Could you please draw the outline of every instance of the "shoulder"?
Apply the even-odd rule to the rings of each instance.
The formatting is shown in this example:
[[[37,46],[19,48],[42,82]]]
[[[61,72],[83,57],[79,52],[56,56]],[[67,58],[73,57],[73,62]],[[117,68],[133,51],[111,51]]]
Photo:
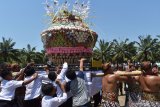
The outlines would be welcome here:
[[[49,101],[47,102],[51,101],[55,101],[54,100],[56,101],[57,97],[48,96],[44,96],[42,99],[42,101]]]
[[[107,77],[110,79],[115,79],[119,76],[118,75],[112,74]]]
[[[160,82],[160,76],[156,76],[155,75],[154,80]]]
[[[146,81],[152,81],[156,82],[160,81],[160,76],[155,76],[149,75],[147,76],[143,75],[145,76],[140,76],[140,80],[143,81],[141,80]]]
[[[110,74],[105,76],[104,75],[103,80],[111,81],[115,81],[117,77],[115,74]]]
[[[23,81],[12,80],[7,82],[9,83],[7,84],[13,84],[14,86],[14,84],[22,82]]]

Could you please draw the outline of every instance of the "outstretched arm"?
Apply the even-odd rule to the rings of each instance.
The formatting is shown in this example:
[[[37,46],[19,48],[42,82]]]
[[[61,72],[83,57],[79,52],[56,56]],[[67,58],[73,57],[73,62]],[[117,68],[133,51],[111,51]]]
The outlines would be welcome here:
[[[68,63],[66,62],[64,62],[63,67],[60,73],[57,77],[57,79],[61,80],[65,80],[65,76],[68,69]]]
[[[22,85],[26,85],[30,83],[35,79],[37,78],[38,74],[39,73],[37,73],[33,74],[33,75],[30,79],[23,81]]]
[[[24,71],[25,69],[24,68],[20,70],[18,74],[19,75],[15,75],[17,76],[15,77],[17,81],[25,79],[24,78]]]
[[[65,87],[66,86],[59,81],[61,80],[56,80],[56,82],[64,93],[66,93]]]
[[[84,79],[83,69],[84,65],[84,60],[87,60],[84,58],[82,58],[78,61],[80,61],[80,66],[79,64],[80,68],[80,70],[79,68],[80,72],[78,72],[77,77],[79,77],[83,79]]]
[[[80,71],[81,71],[85,70],[83,69],[84,67],[84,62],[86,59],[85,58],[81,58],[80,61]]]
[[[91,76],[94,77],[103,77],[104,75],[104,73],[91,73]]]
[[[122,76],[135,76],[143,74],[142,73],[141,71],[134,71],[130,72],[120,71],[116,71],[115,74]]]
[[[130,72],[122,71],[117,71],[114,73],[120,76],[137,76],[142,74],[142,72],[140,71],[134,71]],[[98,74],[92,73],[92,76],[95,77],[103,77],[104,75],[104,73],[96,73]]]
[[[121,81],[126,81],[130,78],[134,78],[137,82],[139,79],[139,75],[143,74],[142,73],[141,71],[134,71],[130,72],[122,71],[118,71],[114,73],[118,76],[118,80]]]

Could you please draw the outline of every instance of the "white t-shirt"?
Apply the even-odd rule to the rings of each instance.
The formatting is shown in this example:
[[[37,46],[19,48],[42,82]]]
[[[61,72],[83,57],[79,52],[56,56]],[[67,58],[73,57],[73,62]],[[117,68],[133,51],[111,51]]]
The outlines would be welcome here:
[[[44,96],[42,99],[42,107],[57,107],[61,105],[61,104],[67,100],[67,94],[65,93],[64,92],[62,97],[56,97],[48,96]]]
[[[53,86],[55,86],[57,90],[56,92],[57,96],[58,97],[62,97],[63,93],[63,92],[60,87],[59,85],[54,82],[52,82]]]
[[[8,81],[9,80],[3,80],[1,83],[1,89],[2,87],[0,94],[0,100],[5,100],[10,101],[14,99],[15,93],[15,89],[21,86],[22,86],[23,82],[23,81],[12,80]]]
[[[38,74],[38,77],[30,83],[27,85],[26,85],[25,100],[29,100],[34,99],[40,96],[41,94],[42,80],[47,80],[48,78],[48,76],[46,75]],[[31,78],[33,76],[28,76],[30,77],[26,77],[25,80],[27,80]]]

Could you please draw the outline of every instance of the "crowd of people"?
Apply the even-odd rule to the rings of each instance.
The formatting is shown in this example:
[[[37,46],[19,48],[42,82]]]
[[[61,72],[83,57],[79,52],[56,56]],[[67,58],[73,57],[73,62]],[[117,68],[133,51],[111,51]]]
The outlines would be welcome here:
[[[140,70],[142,71],[138,71],[133,63],[129,63],[127,68],[124,71],[124,66],[118,65],[116,69],[109,63],[104,63],[102,66],[102,72],[99,73],[95,72],[87,72],[83,70],[84,66],[83,65],[85,58],[80,58],[79,71],[75,71],[68,67],[68,63],[66,61],[62,66],[57,66],[55,71],[50,71],[49,66],[43,66],[41,70],[37,70],[34,63],[30,63],[24,68],[20,69],[17,63],[10,66],[6,63],[2,63],[0,67],[0,75],[1,79],[0,88],[0,107],[98,107],[99,103],[103,107],[120,107],[118,96],[119,88],[122,95],[123,93],[121,89],[124,83],[125,85],[125,93],[126,97],[125,102],[125,107],[160,107],[160,78],[158,74],[158,67],[156,64],[152,64],[148,61],[141,63]],[[93,78],[99,78],[98,85],[96,84],[97,80]],[[94,104],[90,103],[94,100]]]

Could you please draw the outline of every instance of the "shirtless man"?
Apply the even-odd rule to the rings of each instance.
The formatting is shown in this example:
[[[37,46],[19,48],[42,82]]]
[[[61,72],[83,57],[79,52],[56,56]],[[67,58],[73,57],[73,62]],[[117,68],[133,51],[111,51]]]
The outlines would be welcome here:
[[[160,107],[160,78],[157,73],[159,72],[153,72],[156,70],[152,69],[151,63],[149,61],[147,62],[143,62],[141,66],[141,68],[144,72],[141,76],[137,77],[136,76],[136,80],[138,80],[140,84],[142,91],[142,99],[139,103],[139,106],[144,107]]]
[[[128,78],[124,77],[121,77],[116,74],[114,74],[114,72],[112,68],[111,67],[110,63],[107,63],[103,65],[103,69],[104,75],[102,79],[102,90],[103,92],[102,97],[105,102],[104,101],[103,107],[120,107],[119,103],[118,102],[118,95],[117,90],[118,92],[117,88],[118,90],[117,81],[127,80],[126,79]]]
[[[103,75],[102,82],[102,90],[103,94],[102,95],[103,99],[105,102],[103,105],[103,107],[120,107],[119,103],[118,102],[118,97],[117,88],[118,90],[117,82],[120,81],[128,81],[129,77],[128,79],[128,76],[132,76],[141,75],[141,71],[128,72],[120,71],[116,71],[115,73],[110,64],[111,63],[106,63],[104,64],[103,65],[103,70],[104,74],[102,74],[101,74],[97,76],[101,76]]]

